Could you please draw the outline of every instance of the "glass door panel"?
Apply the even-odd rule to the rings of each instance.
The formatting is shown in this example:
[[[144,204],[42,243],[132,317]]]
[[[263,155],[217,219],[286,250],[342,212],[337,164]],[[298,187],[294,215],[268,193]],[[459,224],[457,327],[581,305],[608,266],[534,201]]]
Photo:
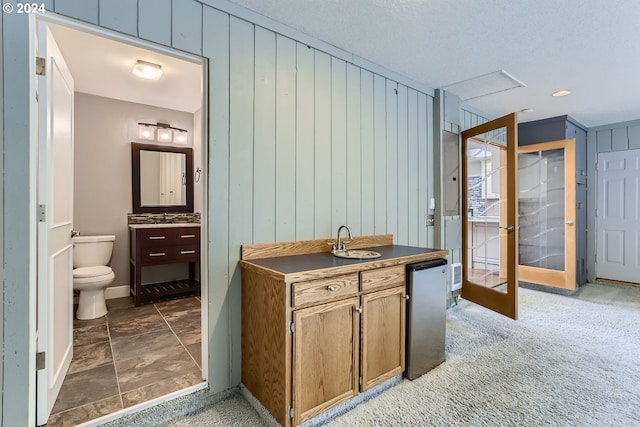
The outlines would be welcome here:
[[[520,230],[519,239],[519,278],[523,281],[575,290],[575,176],[574,139],[529,145],[519,147],[518,154],[519,193],[518,206]]]
[[[516,203],[517,199],[516,174],[516,115],[512,114],[462,132],[463,146],[462,202],[463,208],[463,276],[462,297],[513,318],[517,318],[517,283],[516,272],[517,249],[516,245],[517,235]]]

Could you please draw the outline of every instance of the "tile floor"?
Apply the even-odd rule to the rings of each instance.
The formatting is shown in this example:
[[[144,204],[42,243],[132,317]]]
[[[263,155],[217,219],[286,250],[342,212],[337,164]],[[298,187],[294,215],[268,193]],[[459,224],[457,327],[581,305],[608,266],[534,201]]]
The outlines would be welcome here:
[[[109,313],[102,318],[85,321],[74,319],[74,355],[47,426],[73,426],[196,384],[201,382],[201,329],[200,324],[201,302],[199,297],[183,298],[134,307],[131,298],[107,299]]]

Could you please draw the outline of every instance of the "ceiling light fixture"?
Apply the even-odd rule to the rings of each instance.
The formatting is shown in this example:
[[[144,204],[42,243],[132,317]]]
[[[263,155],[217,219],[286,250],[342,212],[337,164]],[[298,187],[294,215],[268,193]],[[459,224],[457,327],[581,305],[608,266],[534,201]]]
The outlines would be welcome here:
[[[158,123],[154,124],[150,123],[138,123],[139,131],[139,139],[146,140],[155,140],[161,142],[172,142],[176,144],[187,145],[188,143],[188,130],[173,127],[166,123]]]
[[[146,79],[153,80],[158,80],[162,76],[163,72],[162,68],[160,65],[140,60],[137,61],[133,68],[132,72],[139,77]]]
[[[573,92],[570,90],[560,90],[555,92],[551,95],[554,97],[562,97],[570,95]]]

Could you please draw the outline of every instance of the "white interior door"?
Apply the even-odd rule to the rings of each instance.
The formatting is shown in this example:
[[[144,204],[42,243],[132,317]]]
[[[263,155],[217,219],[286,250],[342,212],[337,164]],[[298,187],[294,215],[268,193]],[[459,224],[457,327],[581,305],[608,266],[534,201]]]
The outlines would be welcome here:
[[[596,274],[598,278],[637,283],[640,282],[640,150],[599,153],[597,167],[598,173],[596,226],[597,236]]]
[[[38,76],[38,131],[39,137],[38,164],[38,203],[45,212],[38,225],[38,308],[37,325],[38,329],[37,352],[45,352],[45,368],[37,372],[37,425],[46,424],[71,362],[73,349],[73,298],[72,293],[73,263],[73,252],[71,236],[73,212],[73,130],[74,86],[72,76],[46,23],[38,23],[38,56],[45,59],[46,67],[45,76]]]

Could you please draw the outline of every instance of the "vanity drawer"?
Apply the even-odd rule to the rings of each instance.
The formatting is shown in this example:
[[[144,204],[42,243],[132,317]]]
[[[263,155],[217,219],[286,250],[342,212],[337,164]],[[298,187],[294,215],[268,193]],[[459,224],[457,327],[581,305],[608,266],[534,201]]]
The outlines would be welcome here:
[[[143,229],[138,231],[141,245],[143,248],[152,247],[162,247],[170,245],[185,245],[195,243],[199,246],[200,236],[200,227],[176,227],[174,228],[155,228]]]
[[[200,245],[193,245],[177,246],[169,246],[160,248],[152,247],[143,248],[141,255],[141,261],[143,264],[158,263],[167,263],[190,262],[199,261],[200,253]]]
[[[332,278],[315,280],[306,282],[294,283],[292,287],[292,307],[297,307],[310,304],[322,303],[358,294],[358,273],[333,277]]]
[[[405,285],[405,265],[399,265],[397,266],[389,267],[366,271],[361,272],[362,282],[362,291],[365,292],[373,290],[390,288],[393,287]]]

